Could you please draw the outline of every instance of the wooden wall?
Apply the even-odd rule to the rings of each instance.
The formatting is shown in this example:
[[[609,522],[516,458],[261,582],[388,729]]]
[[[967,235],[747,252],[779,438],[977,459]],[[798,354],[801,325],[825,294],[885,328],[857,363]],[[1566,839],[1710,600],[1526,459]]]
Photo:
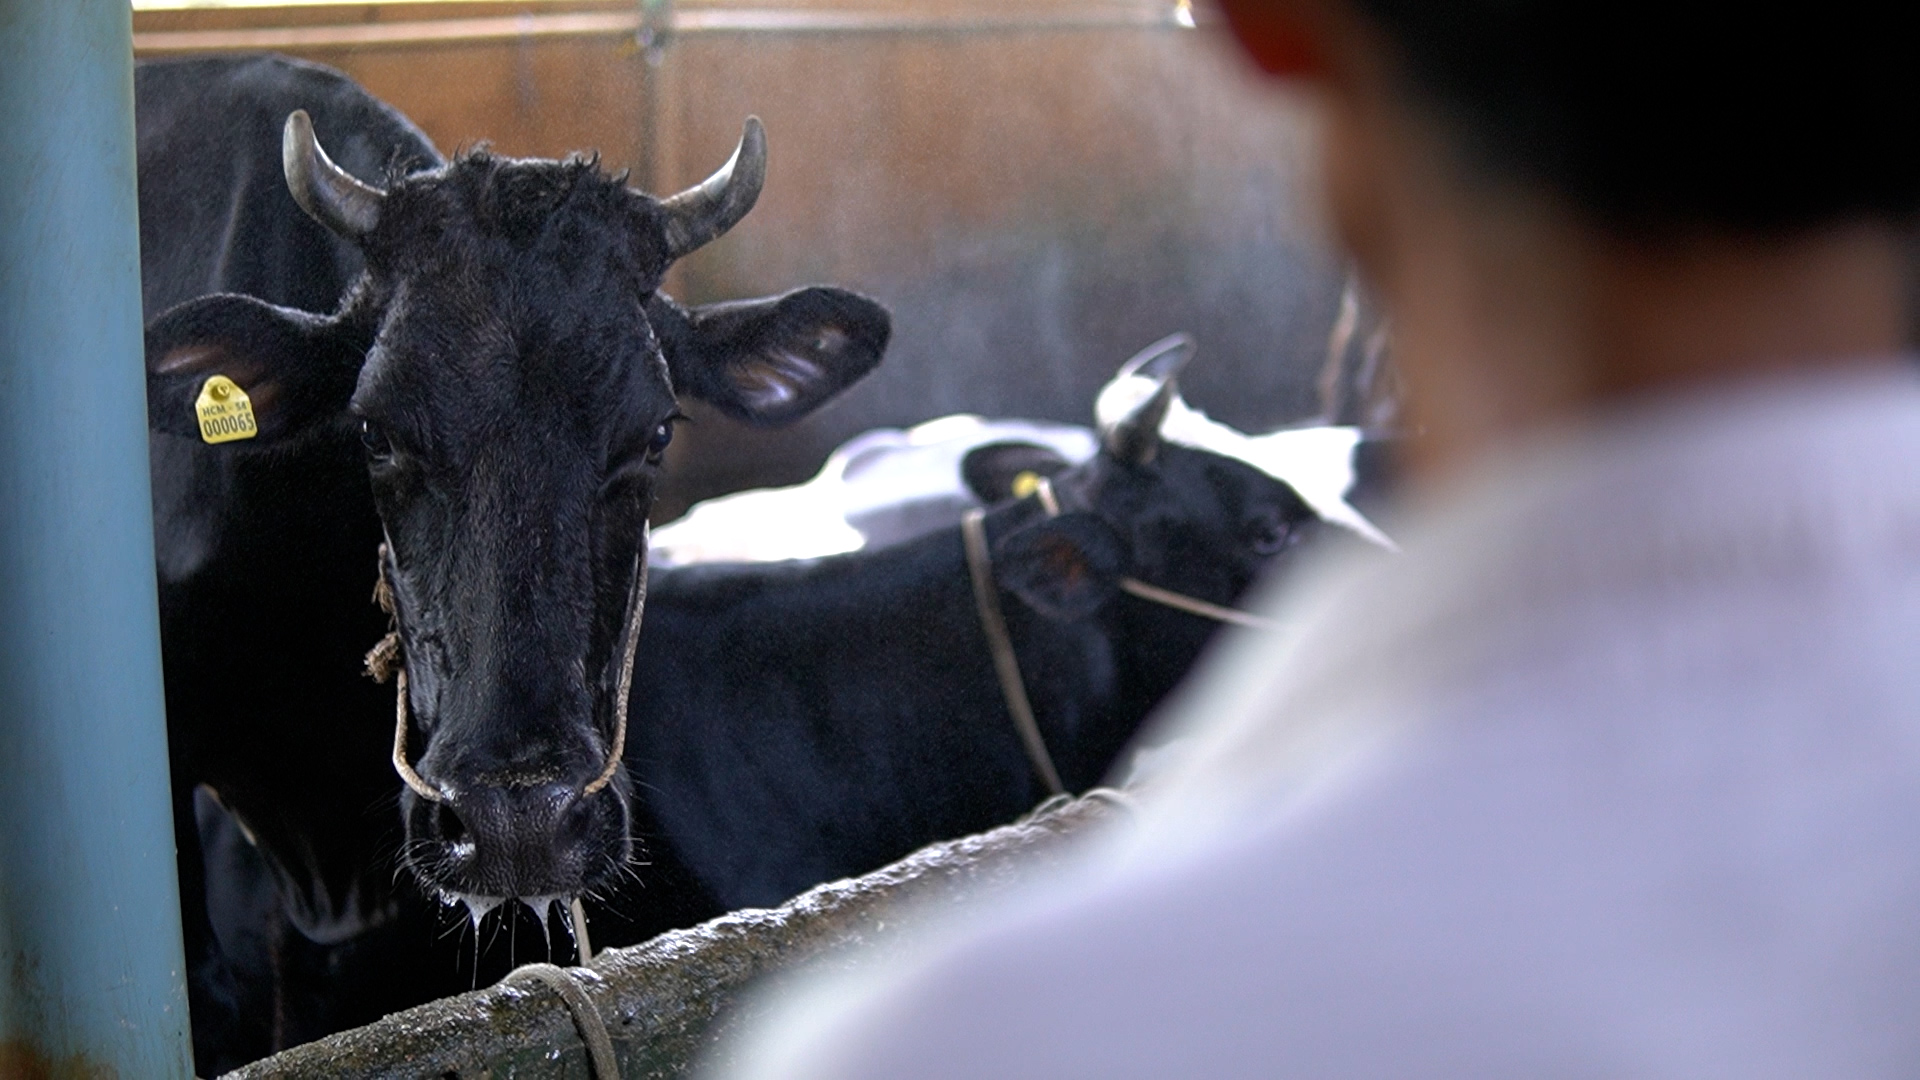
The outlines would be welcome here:
[[[1182,384],[1193,403],[1244,429],[1271,428],[1315,412],[1314,384],[1338,295],[1338,270],[1324,249],[1310,181],[1314,136],[1297,105],[1254,83],[1215,28],[1181,29],[1166,18],[1171,6],[1145,0],[896,0],[681,4],[671,12],[680,29],[651,50],[638,44],[643,7],[617,2],[326,5],[279,10],[139,12],[136,45],[143,55],[267,45],[341,68],[415,119],[445,151],[485,139],[503,153],[551,156],[588,148],[658,191],[692,184],[725,160],[748,113],[767,122],[770,178],[758,208],[734,233],[685,261],[668,284],[693,303],[829,281],[883,300],[895,313],[895,341],[882,370],[817,416],[783,432],[750,431],[703,410],[678,441],[664,512],[709,493],[804,478],[836,443],[857,431],[961,410],[1087,422],[1095,390],[1133,349],[1178,328],[1195,332],[1202,350]]]

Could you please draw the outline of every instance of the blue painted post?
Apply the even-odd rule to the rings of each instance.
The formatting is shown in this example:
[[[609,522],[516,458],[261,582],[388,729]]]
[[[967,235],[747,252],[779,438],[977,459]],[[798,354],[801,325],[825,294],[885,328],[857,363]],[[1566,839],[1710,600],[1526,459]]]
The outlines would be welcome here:
[[[132,104],[130,9],[126,0],[5,0],[0,3],[0,395],[0,1076],[186,1078],[191,1070],[169,797],[149,498]]]

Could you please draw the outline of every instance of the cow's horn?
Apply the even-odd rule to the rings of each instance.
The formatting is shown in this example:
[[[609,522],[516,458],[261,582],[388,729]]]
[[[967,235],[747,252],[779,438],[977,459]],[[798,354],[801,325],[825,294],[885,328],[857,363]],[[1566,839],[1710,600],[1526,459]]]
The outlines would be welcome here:
[[[765,180],[767,152],[764,129],[758,117],[749,116],[741,138],[730,160],[702,183],[662,201],[665,237],[670,259],[679,259],[719,237],[739,222],[754,207]]]
[[[283,134],[283,168],[290,193],[298,205],[309,215],[339,237],[356,241],[371,232],[378,222],[385,196],[383,192],[356,179],[332,161],[315,138],[310,118],[304,110],[297,110],[288,115]]]
[[[1111,456],[1123,461],[1144,464],[1155,458],[1160,442],[1159,430],[1177,393],[1176,376],[1194,354],[1197,345],[1186,333],[1177,333],[1146,347],[1126,362],[1101,395],[1095,407],[1103,446]]]

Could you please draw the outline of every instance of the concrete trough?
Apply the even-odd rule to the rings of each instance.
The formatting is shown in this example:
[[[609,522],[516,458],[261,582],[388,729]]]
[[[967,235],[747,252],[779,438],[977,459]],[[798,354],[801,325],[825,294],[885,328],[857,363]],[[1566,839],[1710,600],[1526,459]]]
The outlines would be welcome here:
[[[869,875],[820,885],[776,909],[747,909],[628,948],[605,951],[573,978],[605,1027],[622,1078],[668,1078],[688,1075],[696,1061],[712,1053],[724,1056],[730,1037],[754,1012],[750,991],[769,977],[811,961],[848,968],[873,961],[897,948],[902,929],[924,911],[973,902],[1074,857],[1069,839],[1128,812],[1123,795],[1100,790],[1078,798],[1051,799],[1023,820],[982,834],[933,845]],[[581,1031],[560,990],[522,970],[488,989],[419,1006],[364,1027],[296,1047],[227,1075],[236,1078],[436,1078],[440,1080],[597,1080]]]

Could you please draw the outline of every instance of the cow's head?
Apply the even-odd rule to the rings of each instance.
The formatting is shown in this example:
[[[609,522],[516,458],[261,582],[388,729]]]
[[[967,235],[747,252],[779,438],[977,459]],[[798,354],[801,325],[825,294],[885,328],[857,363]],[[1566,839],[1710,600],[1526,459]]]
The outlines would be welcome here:
[[[1042,447],[1017,442],[976,448],[963,463],[963,473],[982,500],[1032,492],[1037,478],[1044,476],[1058,512],[1039,516],[999,538],[993,547],[998,581],[1045,617],[1070,622],[1113,610],[1129,579],[1219,605],[1232,605],[1275,557],[1318,531],[1321,518],[1289,483],[1234,457],[1181,444],[1163,437],[1162,425],[1179,402],[1175,376],[1195,351],[1191,339],[1180,335],[1152,345],[1129,361],[1103,392],[1097,412],[1102,449],[1091,459],[1074,467]],[[1173,633],[1199,645],[1215,625],[1192,616],[1171,616],[1182,629]],[[1182,649],[1159,649],[1183,668],[1192,655]],[[1165,609],[1143,606],[1141,614],[1159,619]],[[1167,635],[1153,635],[1163,647]]]
[[[664,200],[630,190],[586,160],[514,160],[477,152],[375,189],[336,168],[315,141],[304,112],[289,117],[284,148],[287,181],[301,208],[363,252],[368,267],[335,314],[320,317],[237,296],[208,296],[166,312],[148,330],[150,417],[156,429],[195,433],[193,401],[208,375],[225,374],[250,395],[260,434],[213,450],[278,454],[303,439],[359,440],[387,541],[382,568],[396,607],[412,718],[406,748],[420,785],[402,795],[407,863],[441,895],[492,899],[576,894],[613,874],[630,854],[622,775],[607,783],[626,658],[643,592],[647,516],[683,394],[754,424],[782,424],[809,412],[878,364],[889,336],[889,315],[873,302],[840,290],[812,287],[772,298],[685,309],[658,290],[670,264],[736,225],[756,201],[765,171],[765,139],[751,118],[733,159],[701,185]]]

